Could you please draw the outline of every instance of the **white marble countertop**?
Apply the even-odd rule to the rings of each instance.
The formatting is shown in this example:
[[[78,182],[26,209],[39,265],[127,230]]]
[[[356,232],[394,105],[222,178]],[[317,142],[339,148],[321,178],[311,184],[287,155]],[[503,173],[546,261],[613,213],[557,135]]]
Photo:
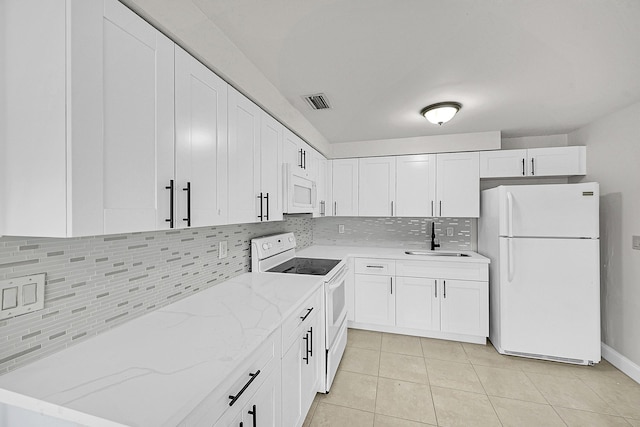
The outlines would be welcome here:
[[[424,248],[409,247],[403,248],[355,246],[321,245],[314,245],[297,252],[295,256],[315,258],[324,258],[343,259],[347,257],[355,257],[406,260],[425,261],[431,261],[475,263],[490,263],[490,259],[483,256],[473,251],[458,251],[438,250],[433,252],[445,253],[452,252],[468,254],[468,257],[446,256],[408,255],[404,251],[413,250],[432,252]]]
[[[313,276],[247,273],[140,317],[95,337],[4,375],[0,377],[0,397],[9,399],[8,403],[49,415],[55,415],[83,425],[175,426],[192,412],[194,408],[276,329],[289,314],[321,285],[323,279]]]

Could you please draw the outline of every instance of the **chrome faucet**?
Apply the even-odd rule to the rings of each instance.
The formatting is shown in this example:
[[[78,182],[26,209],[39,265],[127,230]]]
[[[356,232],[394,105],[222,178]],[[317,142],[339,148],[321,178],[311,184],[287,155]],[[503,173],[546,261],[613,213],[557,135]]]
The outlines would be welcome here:
[[[430,247],[432,251],[441,246],[439,243],[436,243],[435,225],[435,221],[432,221],[431,236]]]

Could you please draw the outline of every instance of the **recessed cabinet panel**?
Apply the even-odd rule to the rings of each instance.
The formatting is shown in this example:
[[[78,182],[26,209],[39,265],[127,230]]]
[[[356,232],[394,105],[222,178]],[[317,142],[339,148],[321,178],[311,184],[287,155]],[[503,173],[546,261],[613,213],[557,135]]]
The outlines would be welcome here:
[[[435,217],[436,170],[436,155],[431,155],[421,155],[399,156],[396,159],[396,191],[395,216],[412,217]]]
[[[284,127],[269,115],[263,111],[262,113],[260,147],[260,192],[262,193],[263,221],[281,221],[283,218],[283,188],[282,184],[283,174],[283,169],[281,166],[283,133]]]
[[[479,217],[479,200],[480,196],[479,185],[479,152],[466,153],[437,154],[437,216],[444,217]]]
[[[526,176],[527,170],[527,149],[520,150],[506,150],[488,151],[480,152],[480,178],[518,177],[522,177]]]
[[[396,310],[396,326],[416,329],[431,330],[440,330],[440,303],[437,285],[437,281],[434,279],[411,277],[397,277]]]
[[[229,128],[229,223],[248,223],[261,221],[258,217],[260,202],[259,196],[260,180],[260,121],[261,111],[259,107],[234,89],[230,87],[228,100]]]
[[[361,323],[366,323],[382,325],[395,325],[395,296],[393,292],[394,285],[392,276],[382,276],[355,274],[355,321]]]
[[[441,315],[441,331],[446,332],[469,335],[482,336],[488,336],[488,286],[487,282],[477,282],[453,280],[439,280],[442,284]]]
[[[332,209],[335,216],[358,216],[358,159],[341,159],[332,161],[333,175],[332,189],[333,203]]]
[[[539,148],[527,150],[529,159],[528,160],[529,176],[549,176],[572,175],[582,175],[586,174],[586,147],[582,146],[574,146],[570,147],[561,147]]]
[[[359,216],[393,216],[396,191],[396,166],[394,157],[375,157],[373,158],[363,158],[359,159],[359,189],[358,193],[359,207]]]
[[[227,175],[226,171],[227,149],[227,84],[180,48],[176,49],[176,168],[175,193],[177,209],[176,228],[187,227],[189,222],[192,227],[222,224],[227,221]]]

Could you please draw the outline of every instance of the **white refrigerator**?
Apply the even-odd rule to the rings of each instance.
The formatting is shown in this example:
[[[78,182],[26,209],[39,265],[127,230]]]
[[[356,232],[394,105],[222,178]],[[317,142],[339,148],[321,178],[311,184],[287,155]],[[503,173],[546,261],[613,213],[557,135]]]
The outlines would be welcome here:
[[[574,184],[500,186],[482,192],[478,242],[479,252],[490,258],[490,340],[498,351],[503,354],[589,365],[600,361],[599,190],[598,182]]]

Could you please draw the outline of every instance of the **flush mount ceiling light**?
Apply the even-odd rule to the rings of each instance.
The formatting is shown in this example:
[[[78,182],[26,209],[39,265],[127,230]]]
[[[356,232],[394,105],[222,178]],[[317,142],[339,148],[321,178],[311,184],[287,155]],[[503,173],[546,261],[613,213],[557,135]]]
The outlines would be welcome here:
[[[422,109],[420,113],[422,115],[431,123],[441,125],[451,120],[455,115],[462,107],[461,103],[447,101],[449,102],[442,102],[430,105]]]

